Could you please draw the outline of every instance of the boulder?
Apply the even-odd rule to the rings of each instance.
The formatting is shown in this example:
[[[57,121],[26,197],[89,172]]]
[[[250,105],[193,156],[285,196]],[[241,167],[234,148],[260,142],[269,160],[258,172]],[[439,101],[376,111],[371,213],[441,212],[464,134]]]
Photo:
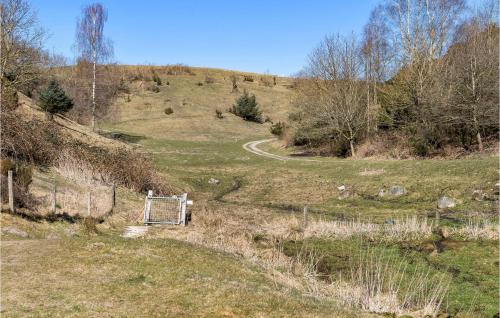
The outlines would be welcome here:
[[[210,178],[208,181],[209,184],[219,184],[220,182],[220,180],[214,178]]]
[[[444,196],[441,196],[438,200],[438,201],[437,205],[439,209],[443,209],[455,207],[456,203],[456,201],[455,199]]]
[[[342,191],[339,196],[338,199],[341,200],[345,199],[350,197],[351,195],[350,191]]]
[[[337,187],[338,191],[341,191],[342,192],[346,190],[346,186],[344,185],[339,186]]]
[[[386,193],[385,189],[380,189],[378,193],[379,198],[380,197],[384,197]]]
[[[474,190],[472,196],[473,199],[477,201],[484,201],[482,200],[487,199],[487,194],[481,190],[480,189],[478,190]]]
[[[389,191],[391,195],[396,196],[400,196],[405,194],[406,192],[406,190],[404,186],[396,185],[394,185],[390,187]]]

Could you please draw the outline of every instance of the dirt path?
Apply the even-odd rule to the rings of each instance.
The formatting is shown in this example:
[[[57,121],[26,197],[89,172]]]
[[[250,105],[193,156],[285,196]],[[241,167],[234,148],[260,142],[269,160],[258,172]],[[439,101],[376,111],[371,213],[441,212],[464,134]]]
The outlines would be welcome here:
[[[248,142],[243,145],[243,148],[248,151],[257,155],[265,157],[272,159],[284,161],[292,160],[305,161],[315,162],[319,162],[319,160],[302,158],[296,158],[283,156],[270,153],[262,150],[257,147],[260,144],[273,141],[277,139],[273,138],[270,138],[272,139],[267,139]]]

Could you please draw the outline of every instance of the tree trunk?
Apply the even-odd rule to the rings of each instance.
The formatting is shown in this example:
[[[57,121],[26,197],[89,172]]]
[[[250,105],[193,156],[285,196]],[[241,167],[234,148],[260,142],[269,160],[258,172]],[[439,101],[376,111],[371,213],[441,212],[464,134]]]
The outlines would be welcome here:
[[[354,142],[352,139],[348,142],[350,143],[351,156],[354,157],[355,157],[355,153]]]
[[[96,52],[94,52],[93,69],[93,73],[92,92],[92,131],[96,130],[95,129],[95,115],[96,105],[95,99],[96,79],[96,62],[97,64],[96,57]]]
[[[479,147],[479,151],[483,151],[484,149],[482,141],[482,138],[480,132],[478,131],[476,136]]]

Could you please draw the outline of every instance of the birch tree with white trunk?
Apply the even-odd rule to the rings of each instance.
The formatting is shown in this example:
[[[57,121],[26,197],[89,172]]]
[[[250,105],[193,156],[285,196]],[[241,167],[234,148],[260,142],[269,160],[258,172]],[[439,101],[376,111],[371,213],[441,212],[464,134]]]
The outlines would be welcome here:
[[[92,130],[95,130],[96,118],[96,111],[97,105],[96,98],[98,64],[105,61],[112,55],[112,43],[104,35],[104,26],[107,20],[107,12],[101,3],[95,3],[85,7],[82,11],[82,16],[77,22],[76,45],[81,58],[88,61],[92,64],[92,86],[91,121]]]

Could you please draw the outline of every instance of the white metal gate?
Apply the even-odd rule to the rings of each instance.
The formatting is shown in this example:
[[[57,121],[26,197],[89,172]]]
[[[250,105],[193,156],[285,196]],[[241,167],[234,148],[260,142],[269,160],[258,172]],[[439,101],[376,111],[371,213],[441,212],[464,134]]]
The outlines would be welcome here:
[[[187,200],[187,192],[179,196],[153,196],[153,192],[150,190],[145,200],[144,215],[144,224],[166,224],[187,225],[187,205],[191,205],[193,201]]]

